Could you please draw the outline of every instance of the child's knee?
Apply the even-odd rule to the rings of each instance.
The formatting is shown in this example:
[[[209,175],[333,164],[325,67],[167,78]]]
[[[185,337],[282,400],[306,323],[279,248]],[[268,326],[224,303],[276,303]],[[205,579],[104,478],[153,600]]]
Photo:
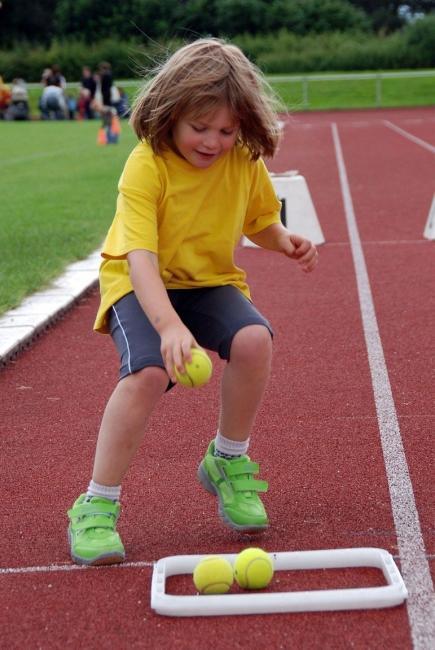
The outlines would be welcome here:
[[[169,380],[166,371],[162,368],[155,366],[150,366],[133,373],[125,378],[129,385],[130,390],[137,393],[139,397],[145,393],[155,392],[157,394],[162,393],[166,390]]]
[[[270,332],[267,327],[260,325],[249,325],[239,330],[233,339],[230,352],[230,361],[238,360],[250,364],[263,363],[270,363],[272,352],[272,340]]]

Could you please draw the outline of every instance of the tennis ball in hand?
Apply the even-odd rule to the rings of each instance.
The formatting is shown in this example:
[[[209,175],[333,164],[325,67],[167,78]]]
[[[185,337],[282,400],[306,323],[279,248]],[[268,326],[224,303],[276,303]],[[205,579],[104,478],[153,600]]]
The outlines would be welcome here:
[[[228,592],[232,585],[234,579],[232,566],[225,558],[214,555],[203,558],[195,567],[193,575],[193,580],[196,588],[202,594],[222,594]]]
[[[192,388],[202,386],[208,382],[212,373],[212,363],[210,358],[206,352],[199,348],[192,348],[191,353],[192,361],[185,363],[185,373],[181,373],[175,367],[174,370],[177,382],[186,387]]]
[[[271,582],[274,572],[273,562],[269,554],[259,548],[252,547],[244,550],[237,555],[234,565],[234,575],[237,582],[242,589],[260,589],[266,587]]]

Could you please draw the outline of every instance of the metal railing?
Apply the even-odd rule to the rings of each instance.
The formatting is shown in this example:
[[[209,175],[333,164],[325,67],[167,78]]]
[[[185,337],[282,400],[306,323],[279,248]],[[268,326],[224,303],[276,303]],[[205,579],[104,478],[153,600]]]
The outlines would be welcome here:
[[[309,91],[309,86],[311,82],[344,81],[374,80],[374,104],[377,108],[382,107],[383,89],[383,80],[388,79],[417,78],[434,78],[434,90],[435,88],[435,70],[431,69],[426,71],[409,71],[387,72],[348,73],[293,75],[267,75],[268,82],[298,82],[302,84],[302,105],[304,109],[310,108]]]

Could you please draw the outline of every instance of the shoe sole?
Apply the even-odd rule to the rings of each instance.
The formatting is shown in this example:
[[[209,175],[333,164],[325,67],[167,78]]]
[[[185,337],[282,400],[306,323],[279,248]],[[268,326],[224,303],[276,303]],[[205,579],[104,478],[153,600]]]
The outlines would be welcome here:
[[[93,559],[84,558],[79,556],[75,555],[72,550],[72,539],[71,534],[68,528],[68,541],[70,549],[70,554],[73,562],[80,565],[93,566],[109,565],[118,563],[122,563],[125,559],[125,553],[115,552],[110,553],[102,554],[97,557]]]
[[[218,513],[224,523],[232,529],[242,532],[262,532],[268,528],[268,524],[258,525],[244,525],[235,523],[226,515],[220,495],[213,484],[210,480],[206,471],[201,463],[198,468],[197,475],[199,481],[206,490],[218,498]]]

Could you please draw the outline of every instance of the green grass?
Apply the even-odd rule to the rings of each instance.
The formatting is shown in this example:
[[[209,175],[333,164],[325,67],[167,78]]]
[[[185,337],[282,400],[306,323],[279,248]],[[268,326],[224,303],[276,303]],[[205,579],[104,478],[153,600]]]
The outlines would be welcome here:
[[[45,286],[60,273],[68,263],[86,257],[100,245],[113,218],[118,180],[127,156],[135,141],[133,134],[124,122],[120,144],[100,148],[95,143],[99,123],[95,122],[0,122],[0,140],[2,144],[0,171],[2,177],[0,232],[0,313],[19,304],[25,296]]]
[[[281,81],[273,81],[272,86],[282,99],[285,108],[296,111],[309,109],[314,110],[367,108],[381,107],[420,106],[435,105],[435,77],[395,78],[382,79],[380,101],[377,106],[376,79],[342,80],[328,80],[325,74],[325,79],[311,79],[308,75],[307,98],[303,94],[303,86],[301,80]]]
[[[320,110],[325,109],[348,108],[367,108],[373,106],[375,97],[374,84],[373,80],[345,81],[325,81],[309,81],[307,92],[308,105],[310,109],[315,109]],[[273,86],[277,92],[287,108],[294,111],[303,110],[306,105],[303,94],[301,82],[275,82]]]

